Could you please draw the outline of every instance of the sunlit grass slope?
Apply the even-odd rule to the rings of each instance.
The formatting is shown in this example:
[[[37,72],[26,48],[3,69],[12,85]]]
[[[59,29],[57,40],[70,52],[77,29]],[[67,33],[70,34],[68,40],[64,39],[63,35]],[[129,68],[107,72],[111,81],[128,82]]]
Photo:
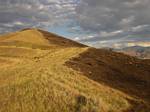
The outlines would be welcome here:
[[[137,61],[137,59],[131,58],[125,55],[111,52],[107,51],[99,51],[97,50],[64,38],[51,33],[36,29],[27,29],[20,31],[0,36],[0,112],[150,112],[150,100],[147,85],[149,87],[150,71],[147,69],[150,68],[150,63],[146,62]],[[126,62],[133,62],[132,59],[140,65],[142,63],[145,68],[141,70],[134,71],[121,74],[118,74],[124,72],[122,68],[125,62],[121,60],[126,59],[126,58],[130,59]],[[141,78],[143,83],[138,83],[139,80],[133,80],[133,88],[127,80],[123,81],[122,77],[123,78],[128,78],[130,79],[133,75],[137,79]],[[132,93],[125,91],[129,89],[139,92],[140,91],[144,91],[143,95],[136,94],[131,91]],[[106,80],[105,76],[109,76],[112,71],[114,79],[112,78]],[[105,62],[100,66],[96,65],[101,61]],[[137,90],[143,86],[147,86],[142,89],[144,90]],[[130,71],[133,69],[136,70],[134,67],[130,66]],[[119,65],[122,72],[118,73],[119,69]],[[136,72],[139,74],[132,74],[132,72]],[[115,80],[115,73],[117,78]],[[137,82],[137,89],[135,86]],[[113,54],[113,57],[109,56]]]

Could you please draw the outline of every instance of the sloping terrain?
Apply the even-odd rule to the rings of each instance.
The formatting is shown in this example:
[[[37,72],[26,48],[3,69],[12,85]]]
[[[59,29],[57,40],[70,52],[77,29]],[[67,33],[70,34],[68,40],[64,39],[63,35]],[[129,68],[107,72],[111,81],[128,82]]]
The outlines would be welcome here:
[[[107,50],[100,50],[83,45],[48,32],[36,29],[27,29],[20,31],[0,36],[0,106],[0,112],[150,112],[150,69],[150,61],[145,61],[119,53],[112,52]]]

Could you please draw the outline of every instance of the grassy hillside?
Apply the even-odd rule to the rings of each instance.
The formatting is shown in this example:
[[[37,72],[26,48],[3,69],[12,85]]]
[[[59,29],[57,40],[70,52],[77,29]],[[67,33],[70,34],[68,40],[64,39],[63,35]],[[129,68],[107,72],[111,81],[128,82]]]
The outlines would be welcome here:
[[[0,112],[150,112],[150,89],[149,91],[150,84],[150,64],[148,61],[144,61],[131,57],[118,53],[111,52],[106,50],[100,50],[93,48],[91,48],[75,42],[41,30],[33,29],[27,29],[25,30],[1,36],[0,39],[0,86]]]

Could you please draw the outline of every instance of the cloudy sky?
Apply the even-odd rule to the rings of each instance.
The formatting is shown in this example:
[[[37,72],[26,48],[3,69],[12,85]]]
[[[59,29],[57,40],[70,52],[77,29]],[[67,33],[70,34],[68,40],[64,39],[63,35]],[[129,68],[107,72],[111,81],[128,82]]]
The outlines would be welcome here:
[[[42,28],[51,32],[53,32],[66,37],[86,44],[98,47],[121,47],[138,45],[145,46],[150,46],[150,0],[0,0],[0,34],[4,33],[18,30],[29,27]]]

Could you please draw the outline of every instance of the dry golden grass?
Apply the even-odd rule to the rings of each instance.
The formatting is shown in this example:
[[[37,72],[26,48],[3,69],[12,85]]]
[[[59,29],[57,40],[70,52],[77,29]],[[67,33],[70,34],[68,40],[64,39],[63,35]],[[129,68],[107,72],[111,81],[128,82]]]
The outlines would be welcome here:
[[[71,60],[80,57],[80,55],[85,53],[89,51],[89,48],[85,46],[63,38],[59,40],[59,36],[55,36],[44,31],[33,29],[29,29],[16,33],[18,33],[17,37],[12,37],[8,35],[9,39],[4,39],[0,40],[2,42],[9,40],[8,42],[19,41],[20,45],[14,44],[10,46],[8,44],[4,44],[0,46],[0,64],[3,64],[0,68],[0,112],[131,112],[149,112],[149,103],[145,103],[144,99],[135,97],[120,89],[114,87],[102,82],[99,82],[89,77],[87,72],[83,72],[79,64],[84,65],[81,67],[85,67],[89,71],[82,61],[74,63],[74,67],[68,65]],[[32,46],[26,45],[33,42]],[[48,46],[44,49],[40,46]],[[90,60],[95,59],[92,56]],[[40,39],[36,41],[35,38]],[[33,32],[33,34],[30,38],[30,36]],[[97,57],[102,56],[101,54]],[[98,76],[102,74],[97,74]]]

